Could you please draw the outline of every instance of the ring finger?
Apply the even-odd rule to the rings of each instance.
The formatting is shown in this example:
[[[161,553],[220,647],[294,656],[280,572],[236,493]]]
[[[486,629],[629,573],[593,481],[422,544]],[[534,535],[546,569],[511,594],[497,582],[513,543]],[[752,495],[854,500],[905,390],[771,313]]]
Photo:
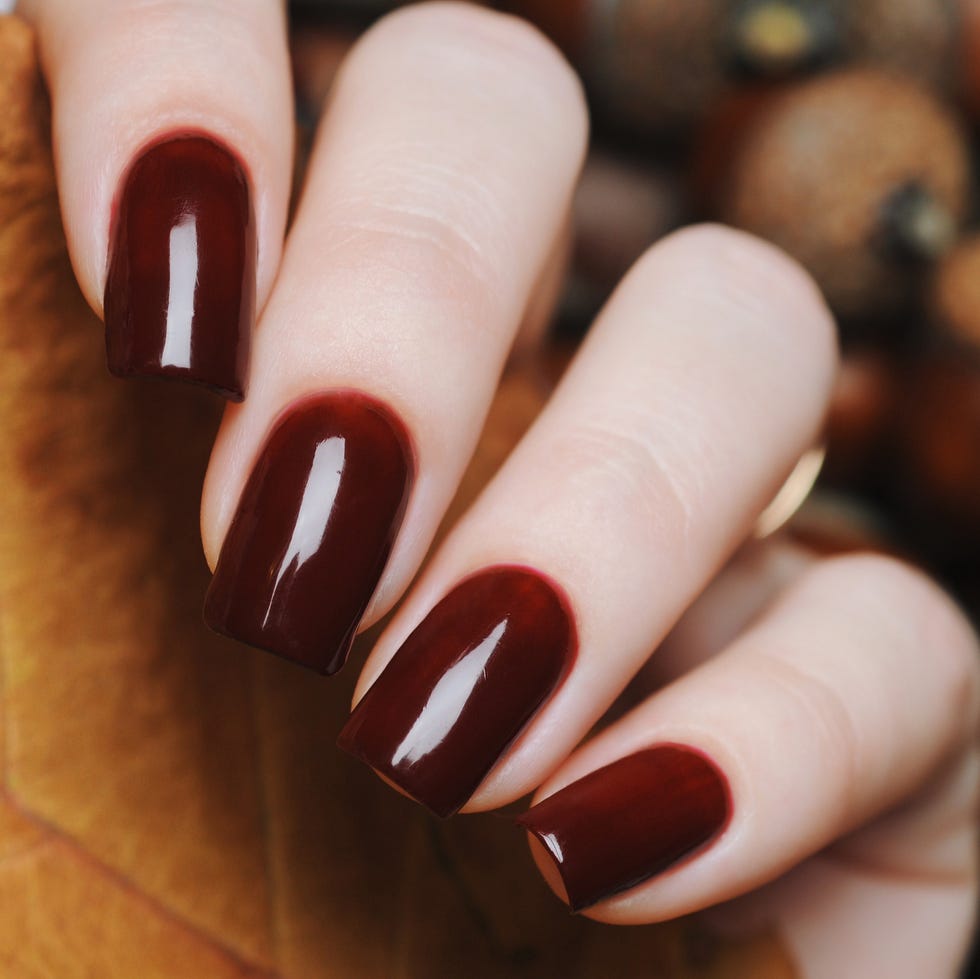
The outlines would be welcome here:
[[[454,530],[370,657],[358,687],[359,703],[342,736],[343,745],[405,791],[441,814],[503,805],[540,784],[594,724],[744,536],[818,430],[835,365],[834,327],[814,287],[798,266],[770,246],[728,229],[705,227],[677,233],[653,248],[623,281],[546,410],[468,515]]]

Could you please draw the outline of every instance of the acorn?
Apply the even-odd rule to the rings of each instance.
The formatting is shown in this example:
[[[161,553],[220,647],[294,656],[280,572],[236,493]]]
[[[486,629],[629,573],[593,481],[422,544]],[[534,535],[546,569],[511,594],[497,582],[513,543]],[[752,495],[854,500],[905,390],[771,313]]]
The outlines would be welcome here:
[[[931,288],[929,302],[933,321],[946,337],[950,338],[975,358],[980,359],[980,232],[963,237],[944,257],[936,269]]]
[[[721,216],[729,223],[767,238],[800,260],[812,272],[834,310],[844,318],[870,317],[899,310],[915,296],[925,269],[951,246],[968,206],[970,164],[967,141],[958,118],[934,96],[907,80],[871,69],[844,69],[790,86],[755,116],[739,144],[722,193]]]
[[[960,58],[961,4],[973,3],[977,0],[742,0],[740,40],[734,47],[746,51],[742,58],[755,75],[805,70],[828,60],[879,66],[946,93],[955,87]]]
[[[797,73],[830,61],[877,66],[948,95],[964,87],[964,75],[980,82],[977,58],[980,54],[980,0],[742,0],[742,13],[735,17],[740,26],[733,47],[754,76]]]
[[[740,85],[744,78],[784,77],[825,62],[834,48],[833,21],[821,3],[810,0],[503,0],[503,7],[528,18],[555,40],[581,71],[600,116],[627,130],[642,135],[674,135],[688,133],[725,93]]]

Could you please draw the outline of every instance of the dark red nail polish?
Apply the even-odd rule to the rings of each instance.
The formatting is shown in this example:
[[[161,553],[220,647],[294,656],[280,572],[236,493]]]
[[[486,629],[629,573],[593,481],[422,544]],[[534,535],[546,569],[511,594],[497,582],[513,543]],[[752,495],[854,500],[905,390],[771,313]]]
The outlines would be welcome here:
[[[572,909],[578,911],[639,884],[664,871],[716,838],[728,823],[731,806],[727,780],[703,754],[681,745],[661,745],[623,758],[572,783],[540,802],[517,820],[537,839],[557,865]]]
[[[412,633],[357,706],[341,734],[338,743],[443,818],[456,812],[470,797],[491,768],[563,679],[575,655],[576,641],[570,611],[555,587],[535,571],[518,567],[495,567],[478,573],[463,581],[444,597]]]
[[[360,621],[378,583],[404,515],[413,480],[413,461],[409,441],[401,424],[388,409],[360,393],[345,391],[307,398],[293,405],[274,426],[247,482],[223,546],[205,604],[205,621],[216,631],[271,652],[327,675],[343,667]]]
[[[204,385],[237,402],[244,399],[255,305],[256,244],[249,185],[241,165],[224,147],[203,136],[187,135],[152,144],[138,158],[125,176],[114,217],[104,303],[108,367],[117,376],[147,375],[175,378]]]

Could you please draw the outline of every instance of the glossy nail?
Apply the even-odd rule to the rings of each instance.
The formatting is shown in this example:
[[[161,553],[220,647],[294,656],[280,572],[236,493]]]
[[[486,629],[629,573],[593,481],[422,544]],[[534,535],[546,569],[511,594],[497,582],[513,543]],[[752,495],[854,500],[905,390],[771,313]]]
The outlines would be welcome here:
[[[244,399],[255,307],[256,243],[248,180],[239,162],[219,144],[203,136],[186,135],[153,144],[135,161],[124,179],[114,218],[104,302],[108,366],[113,375],[170,377],[205,385],[235,402]]]
[[[339,737],[339,746],[362,760],[439,816],[447,817],[459,809],[560,683],[574,659],[576,644],[571,615],[557,588],[537,572],[521,567],[493,567],[467,578],[442,599],[408,638],[359,703]]]
[[[205,620],[214,630],[326,674],[336,673],[344,664],[358,626],[380,578],[402,520],[413,481],[413,459],[405,429],[388,409],[360,393],[345,391],[308,398],[293,405],[275,425],[244,488],[239,506],[225,539],[205,604]]]
[[[574,782],[543,800],[518,819],[518,823],[533,835],[557,865],[571,908],[577,911],[633,887],[670,868],[717,838],[728,823],[731,806],[727,780],[702,753],[681,745],[665,744],[625,757]]]

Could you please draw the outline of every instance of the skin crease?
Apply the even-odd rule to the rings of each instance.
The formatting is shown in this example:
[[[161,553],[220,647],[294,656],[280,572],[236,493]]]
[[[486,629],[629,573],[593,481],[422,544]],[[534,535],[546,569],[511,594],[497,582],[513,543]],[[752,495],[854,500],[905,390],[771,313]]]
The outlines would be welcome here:
[[[549,41],[517,19],[453,3],[422,4],[388,16],[362,38],[346,61],[323,124],[294,227],[282,247],[293,150],[283,5],[276,0],[133,3],[122,0],[25,0],[20,11],[35,23],[53,106],[59,191],[73,266],[89,303],[102,310],[113,198],[138,148],[177,130],[210,133],[240,159],[255,194],[257,311],[248,399],[227,411],[204,487],[201,536],[213,567],[274,419],[299,399],[334,389],[360,390],[398,416],[415,446],[416,480],[400,531],[362,622],[373,623],[409,591],[364,668],[356,700],[440,599],[469,574],[498,564],[532,566],[566,593],[580,644],[575,665],[558,690],[496,763],[466,808],[491,809],[536,788],[539,801],[598,768],[658,743],[684,744],[704,753],[731,784],[730,826],[697,856],[584,913],[617,924],[658,921],[723,903],[712,923],[746,931],[776,923],[808,979],[951,977],[968,938],[975,894],[977,653],[974,635],[938,589],[896,562],[867,556],[809,565],[765,583],[759,616],[748,616],[731,595],[690,611],[669,655],[674,682],[579,749],[575,746],[738,549],[760,511],[818,431],[836,365],[833,325],[807,274],[769,246],[722,228],[700,227],[670,237],[643,256],[618,289],[545,413],[409,589],[477,439],[498,378],[526,313],[549,281],[587,139],[588,121],[580,83]]]

